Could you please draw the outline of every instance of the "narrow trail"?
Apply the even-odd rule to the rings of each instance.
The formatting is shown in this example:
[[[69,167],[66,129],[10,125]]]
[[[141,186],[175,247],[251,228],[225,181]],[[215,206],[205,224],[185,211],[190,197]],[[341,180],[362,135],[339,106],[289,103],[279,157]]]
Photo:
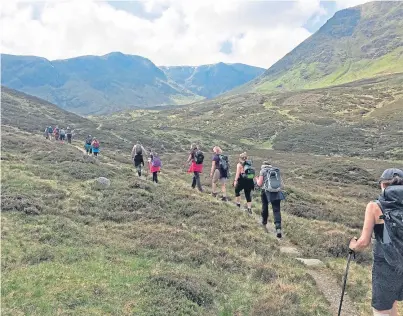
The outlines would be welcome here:
[[[317,259],[303,258],[301,256],[301,252],[296,245],[287,240],[286,235],[283,234],[283,238],[279,239],[281,252],[295,258],[297,260],[304,263],[310,276],[314,279],[318,288],[323,294],[329,303],[333,315],[337,316],[341,294],[341,288],[337,283],[335,279],[328,270],[323,262]],[[346,292],[344,296],[341,315],[358,316],[360,315]],[[268,224],[266,227],[266,231],[274,235],[275,231],[272,225]],[[261,225],[259,216],[255,216],[260,226]]]

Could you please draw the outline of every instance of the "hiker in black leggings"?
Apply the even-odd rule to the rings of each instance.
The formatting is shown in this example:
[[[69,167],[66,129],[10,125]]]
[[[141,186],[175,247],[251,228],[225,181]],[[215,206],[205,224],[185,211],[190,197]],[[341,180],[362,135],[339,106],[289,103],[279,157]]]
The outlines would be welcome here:
[[[234,182],[236,200],[236,204],[239,208],[241,204],[240,201],[240,193],[243,189],[247,203],[247,210],[249,214],[252,214],[251,206],[252,204],[252,195],[251,193],[254,188],[254,183],[253,179],[247,179],[245,175],[244,168],[245,163],[248,159],[247,155],[246,153],[242,153],[239,158],[239,161],[237,165],[237,169]]]
[[[367,247],[371,244],[371,237],[374,232],[375,238],[373,245],[372,293],[372,298],[373,316],[379,316],[384,315],[394,316],[398,316],[397,305],[397,301],[403,301],[403,240],[399,237],[398,229],[403,225],[400,221],[385,223],[388,219],[388,216],[384,219],[381,218],[385,212],[393,212],[397,220],[399,215],[403,215],[403,171],[396,168],[391,168],[384,171],[379,181],[382,192],[377,201],[368,203],[365,213],[365,217],[362,232],[359,239],[353,238],[350,242],[349,248],[354,251],[360,251]],[[386,225],[396,227],[395,230],[387,229]],[[396,235],[391,237],[391,232]],[[393,215],[389,219],[393,219]]]
[[[274,167],[267,161],[262,164],[259,177],[256,180],[258,186],[262,188],[261,198],[262,206],[262,225],[267,225],[268,215],[269,215],[268,211],[269,203],[271,203],[273,211],[274,221],[277,237],[280,238],[282,237],[282,229],[281,214],[280,209],[281,201],[285,199],[285,197],[282,191],[276,192],[270,192],[265,189],[265,184],[268,176],[267,172]],[[281,180],[281,190],[285,187]]]

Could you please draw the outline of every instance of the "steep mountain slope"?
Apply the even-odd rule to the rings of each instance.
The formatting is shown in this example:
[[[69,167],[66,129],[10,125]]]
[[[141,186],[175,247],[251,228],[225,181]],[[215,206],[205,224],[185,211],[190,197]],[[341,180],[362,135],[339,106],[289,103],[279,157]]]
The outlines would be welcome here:
[[[160,67],[165,73],[175,81],[194,93],[203,96],[207,98],[211,98],[244,84],[259,76],[264,72],[264,68],[255,67],[243,64],[233,64],[217,63],[217,64],[197,66],[196,67],[184,66]]]
[[[2,85],[41,97],[64,108],[80,114],[92,114],[109,113],[124,109],[140,107],[145,107],[164,104],[174,104],[191,102],[200,98],[169,79],[162,70],[157,67],[149,60],[139,56],[125,55],[121,53],[113,53],[103,56],[86,56],[63,60],[49,61],[43,58],[28,56],[1,55]]]
[[[276,89],[294,89],[323,87],[338,84],[389,73],[403,72],[403,1],[377,1],[339,11],[313,35],[272,66],[259,78],[237,91],[266,91]]]

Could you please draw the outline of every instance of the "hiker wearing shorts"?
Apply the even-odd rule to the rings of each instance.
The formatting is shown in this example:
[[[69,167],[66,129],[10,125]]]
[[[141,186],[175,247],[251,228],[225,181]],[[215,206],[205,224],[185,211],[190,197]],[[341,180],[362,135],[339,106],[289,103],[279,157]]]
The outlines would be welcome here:
[[[141,177],[142,173],[142,165],[144,168],[144,163],[143,154],[146,155],[146,152],[143,146],[138,142],[133,146],[131,154],[133,163],[135,168],[137,171],[139,177]]]
[[[64,128],[60,129],[60,140],[63,141],[65,140],[65,137],[66,133],[64,129],[62,129]]]
[[[226,193],[226,182],[227,184],[229,173],[228,175],[228,157],[224,156],[220,147],[216,146],[213,149],[212,165],[210,175],[211,180],[212,178],[212,196],[217,197],[217,183],[221,183],[222,199],[224,201],[228,201]],[[227,166],[224,166],[225,163]]]
[[[360,238],[353,238],[350,242],[349,248],[355,252],[359,251],[369,246],[371,242],[371,237],[374,233],[373,250],[372,289],[372,304],[374,316],[397,316],[397,301],[403,301],[403,224],[402,220],[403,216],[403,170],[392,168],[384,171],[379,181],[382,192],[377,201],[368,203],[365,213],[365,217],[362,232]]]
[[[240,208],[241,204],[240,199],[241,201],[241,192],[243,189],[247,204],[247,212],[252,215],[252,209],[251,211],[252,203],[252,191],[255,185],[254,182],[254,172],[250,178],[245,172],[245,164],[249,161],[246,153],[242,153],[239,157],[239,161],[237,167],[235,178],[233,186],[235,187],[236,205]]]
[[[262,188],[261,194],[262,210],[262,225],[266,226],[267,224],[269,213],[268,214],[269,203],[272,207],[274,220],[274,224],[276,231],[277,238],[282,238],[281,206],[281,201],[286,199],[282,191],[284,188],[284,184],[281,178],[279,169],[271,165],[269,161],[264,161],[261,167],[260,173],[258,178],[256,178],[256,184]]]
[[[192,184],[191,186],[193,189],[197,187],[200,192],[203,192],[203,190],[200,179],[200,173],[202,173],[203,169],[203,161],[204,157],[199,148],[196,144],[192,144],[191,149],[187,162],[187,163],[191,162],[189,170],[188,168],[188,173],[193,173]],[[203,158],[199,158],[200,156],[200,152]],[[196,158],[196,154],[198,155]]]

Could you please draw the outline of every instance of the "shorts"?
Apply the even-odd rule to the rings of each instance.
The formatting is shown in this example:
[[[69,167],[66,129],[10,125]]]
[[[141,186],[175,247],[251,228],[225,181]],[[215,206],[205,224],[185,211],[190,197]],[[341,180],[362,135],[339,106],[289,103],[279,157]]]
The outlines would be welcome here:
[[[388,310],[392,309],[394,301],[403,301],[403,274],[398,272],[384,260],[374,258],[372,273],[372,307],[379,311]]]
[[[213,174],[213,183],[217,183],[218,181],[222,184],[225,184],[228,180],[227,178],[223,177],[222,179],[221,174],[221,173],[219,169],[215,169],[214,173]]]

